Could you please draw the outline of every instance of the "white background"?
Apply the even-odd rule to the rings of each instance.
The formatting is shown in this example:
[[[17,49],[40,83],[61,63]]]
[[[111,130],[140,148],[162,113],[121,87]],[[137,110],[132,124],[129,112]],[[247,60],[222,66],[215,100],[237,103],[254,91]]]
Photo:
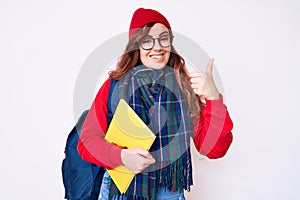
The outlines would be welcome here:
[[[167,0],[134,0],[102,1],[55,0],[47,1],[30,0],[26,1],[16,0],[0,0],[0,77],[1,105],[0,132],[1,136],[0,193],[1,199],[63,199],[64,194],[60,168],[64,153],[64,148],[67,135],[74,124],[73,109],[73,94],[76,78],[81,67],[85,60],[94,49],[113,36],[128,30],[131,15],[137,7],[155,8],[167,17],[175,31],[186,35],[202,46],[209,55],[215,58],[215,63],[222,80],[225,92],[225,101],[234,122],[234,141],[227,155],[220,160],[194,159],[195,185],[186,198],[192,200],[263,200],[300,199],[299,185],[300,179],[300,165],[299,158],[300,134],[297,126],[300,122],[299,111],[299,83],[300,21],[300,3],[295,0],[255,0],[239,1],[229,0],[199,1],[184,0],[173,1]]]

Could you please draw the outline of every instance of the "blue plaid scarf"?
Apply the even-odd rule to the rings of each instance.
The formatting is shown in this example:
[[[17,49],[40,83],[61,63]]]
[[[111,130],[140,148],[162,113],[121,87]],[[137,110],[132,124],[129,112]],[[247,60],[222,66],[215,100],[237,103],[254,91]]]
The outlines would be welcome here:
[[[159,188],[165,188],[174,191],[183,191],[183,189],[189,190],[193,183],[192,178],[192,167],[190,151],[190,135],[192,130],[191,121],[187,115],[188,111],[187,103],[185,98],[178,86],[173,69],[167,66],[160,70],[155,70],[147,68],[140,64],[128,72],[122,79],[117,82],[111,97],[111,106],[113,113],[121,97],[126,100],[134,110],[156,135],[156,139],[149,151],[155,159],[156,163],[150,166],[141,173],[137,174],[134,178],[124,196],[128,199],[135,199],[150,200],[155,199],[155,195]],[[110,195],[109,199],[121,195],[113,182],[110,186]]]

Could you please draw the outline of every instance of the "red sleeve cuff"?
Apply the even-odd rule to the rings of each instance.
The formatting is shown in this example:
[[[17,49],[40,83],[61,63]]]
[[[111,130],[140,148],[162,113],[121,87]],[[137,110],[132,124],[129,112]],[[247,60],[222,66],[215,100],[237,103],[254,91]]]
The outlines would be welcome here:
[[[211,107],[216,107],[216,108],[224,106],[223,99],[223,98],[222,94],[218,94],[220,95],[220,98],[215,100],[210,100],[206,99],[206,106],[204,107],[213,108]]]
[[[123,148],[119,146],[115,145],[112,145],[110,149],[109,150],[109,157],[111,162],[114,167],[121,165],[123,165],[123,163],[121,157],[121,152]]]

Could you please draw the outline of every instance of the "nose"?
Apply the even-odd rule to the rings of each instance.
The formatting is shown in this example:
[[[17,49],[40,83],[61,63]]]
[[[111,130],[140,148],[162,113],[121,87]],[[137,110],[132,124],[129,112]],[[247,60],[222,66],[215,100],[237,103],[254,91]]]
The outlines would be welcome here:
[[[157,38],[154,39],[154,44],[153,48],[154,50],[158,50],[162,49],[161,45],[159,43],[159,39]]]

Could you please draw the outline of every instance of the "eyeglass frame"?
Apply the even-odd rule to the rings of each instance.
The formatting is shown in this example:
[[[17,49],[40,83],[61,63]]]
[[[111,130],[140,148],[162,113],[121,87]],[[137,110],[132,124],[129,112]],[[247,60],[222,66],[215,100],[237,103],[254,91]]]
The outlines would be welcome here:
[[[156,39],[158,40],[158,44],[163,48],[166,48],[171,46],[174,38],[174,36],[169,33],[168,34],[169,38],[170,36],[170,44],[167,46],[162,46],[160,40],[164,35],[162,35],[156,38],[150,36],[151,35],[147,35],[142,38],[141,41],[138,42],[138,44],[141,48],[145,50],[149,50],[153,49],[153,48],[155,45],[155,41]],[[153,42],[153,46],[151,48],[147,49],[143,48],[141,44],[142,40],[146,37],[150,37],[151,38]]]

